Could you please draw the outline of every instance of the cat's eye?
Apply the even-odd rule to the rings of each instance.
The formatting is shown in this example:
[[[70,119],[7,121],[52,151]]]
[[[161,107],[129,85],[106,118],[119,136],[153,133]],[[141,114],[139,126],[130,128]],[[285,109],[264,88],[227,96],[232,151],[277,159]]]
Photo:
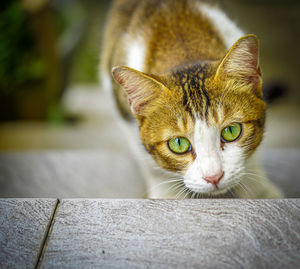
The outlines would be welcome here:
[[[224,128],[221,133],[221,138],[222,142],[232,142],[236,140],[240,137],[242,131],[242,127],[240,123],[234,123]]]
[[[169,140],[168,143],[169,149],[173,152],[178,154],[182,154],[186,153],[191,150],[191,145],[188,139],[187,139],[183,137],[177,137]]]

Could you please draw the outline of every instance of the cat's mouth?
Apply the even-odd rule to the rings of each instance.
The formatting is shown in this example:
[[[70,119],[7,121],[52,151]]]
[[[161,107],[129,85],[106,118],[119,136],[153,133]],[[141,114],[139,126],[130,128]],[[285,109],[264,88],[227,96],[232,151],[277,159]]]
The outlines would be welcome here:
[[[233,190],[237,183],[237,180],[233,181],[235,182],[225,182],[227,183],[220,182],[220,184],[212,184],[202,185],[200,186],[196,184],[188,183],[190,182],[185,182],[185,186],[192,192],[200,195],[201,196],[216,196],[223,195],[227,193],[229,193],[231,196],[233,193],[232,189]]]
[[[215,187],[214,189],[206,190],[205,191],[202,189],[192,188],[188,187],[192,194],[191,197],[204,198],[210,198],[215,197],[213,198],[223,197],[227,197],[227,193],[228,195],[228,197],[234,197],[234,193],[230,187],[220,188]]]
[[[225,192],[228,191],[228,188],[221,188],[217,185],[213,185],[206,187],[199,187],[188,184],[186,184],[186,187],[193,192],[203,194],[215,194],[217,195]]]
[[[202,179],[198,181],[198,180],[187,178],[183,178],[183,180],[185,187],[189,189],[192,193],[195,193],[195,197],[216,197],[220,196],[225,197],[223,196],[234,197],[235,195],[235,190],[236,186],[240,184],[241,178],[241,170],[237,168],[235,172],[227,171],[227,176],[224,176],[217,184],[213,184]]]

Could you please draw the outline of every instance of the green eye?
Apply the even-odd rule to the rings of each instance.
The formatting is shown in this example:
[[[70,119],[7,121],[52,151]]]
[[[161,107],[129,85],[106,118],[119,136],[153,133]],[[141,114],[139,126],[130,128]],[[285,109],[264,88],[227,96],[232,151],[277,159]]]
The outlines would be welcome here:
[[[230,142],[234,141],[239,138],[242,130],[241,124],[237,123],[233,123],[233,124],[224,128],[221,133],[221,138],[223,142]]]
[[[171,151],[175,152],[173,153],[181,154],[185,153],[189,151],[191,147],[190,142],[185,138],[181,137],[177,137],[177,138],[170,139],[168,142],[168,145]]]

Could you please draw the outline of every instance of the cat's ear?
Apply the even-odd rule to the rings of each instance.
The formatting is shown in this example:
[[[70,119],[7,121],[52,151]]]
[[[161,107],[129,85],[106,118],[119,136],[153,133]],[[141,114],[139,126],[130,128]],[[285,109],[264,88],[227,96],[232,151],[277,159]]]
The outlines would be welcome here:
[[[250,34],[241,38],[236,42],[225,56],[218,67],[215,77],[217,78],[226,76],[227,77],[233,77],[235,78],[244,84],[247,85],[251,84],[255,93],[261,95],[261,73],[259,65],[259,45],[258,38],[254,34]]]
[[[112,74],[114,78],[123,88],[127,94],[129,103],[131,107],[132,112],[137,115],[144,116],[147,109],[150,105],[159,95],[163,91],[164,85],[153,77],[141,72],[131,68],[122,66],[123,67],[114,67],[112,70]]]

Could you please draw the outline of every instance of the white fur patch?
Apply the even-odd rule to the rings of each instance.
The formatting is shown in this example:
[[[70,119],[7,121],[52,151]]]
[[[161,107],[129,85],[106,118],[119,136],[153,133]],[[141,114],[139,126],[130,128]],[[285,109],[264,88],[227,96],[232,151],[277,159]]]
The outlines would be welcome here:
[[[139,71],[143,71],[144,67],[145,58],[145,54],[146,48],[144,39],[140,36],[134,38],[128,34],[127,33],[124,37],[124,43],[126,50],[126,66],[135,69]]]
[[[219,9],[215,7],[210,6],[206,4],[201,3],[199,4],[198,5],[198,9],[209,18],[211,22],[214,26],[219,32],[227,49],[229,50],[234,43],[241,37],[245,34],[228,18],[226,14]]]
[[[108,92],[112,92],[112,79],[110,74],[105,71],[102,71],[101,74],[101,87],[104,91]]]
[[[194,135],[191,142],[196,154],[196,158],[187,170],[184,176],[184,182],[186,186],[194,192],[205,193],[221,193],[226,191],[238,181],[238,175],[241,171],[244,164],[244,157],[243,150],[235,142],[227,143],[224,147],[224,151],[221,150],[220,139],[220,131],[216,128],[209,126],[205,122],[198,119],[195,124]],[[212,184],[205,181],[203,177],[212,176],[221,172],[219,171],[224,171],[224,176],[219,183],[217,188]]]

